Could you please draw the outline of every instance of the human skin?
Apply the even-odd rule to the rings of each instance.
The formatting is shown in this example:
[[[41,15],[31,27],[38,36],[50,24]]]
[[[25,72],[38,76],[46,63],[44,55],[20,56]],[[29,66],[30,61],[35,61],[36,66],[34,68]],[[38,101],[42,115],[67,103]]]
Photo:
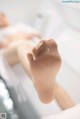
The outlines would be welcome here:
[[[48,95],[46,95],[47,93],[45,93],[45,91],[44,92],[42,91],[43,88],[44,88],[44,86],[42,86],[42,90],[40,85],[42,84],[38,85],[39,83],[38,83],[37,79],[39,80],[41,80],[41,79],[39,79],[37,77],[39,77],[39,75],[40,75],[40,78],[41,78],[41,74],[39,74],[41,72],[39,71],[40,69],[39,69],[39,66],[42,63],[42,66],[46,59],[46,57],[49,57],[49,55],[51,55],[51,54],[47,54],[47,56],[46,57],[43,57],[43,54],[45,54],[46,51],[45,51],[44,47],[40,48],[43,49],[43,51],[45,51],[45,52],[43,52],[40,50],[40,52],[42,52],[42,54],[41,54],[42,56],[41,57],[42,57],[42,59],[40,59],[37,57],[38,58],[37,66],[38,68],[36,69],[38,72],[37,73],[38,73],[38,75],[37,76],[34,75],[34,76],[31,76],[36,73],[32,73],[32,71],[34,72],[35,70],[32,70],[33,68],[30,66],[30,62],[29,61],[30,61],[30,57],[29,56],[31,55],[31,53],[33,53],[34,52],[34,55],[36,51],[35,50],[36,47],[38,47],[39,45],[34,48],[33,48],[33,46],[31,45],[31,43],[28,43],[28,41],[24,41],[23,43],[22,41],[18,41],[18,42],[16,42],[16,45],[15,45],[12,43],[12,45],[6,48],[5,48],[5,50],[4,50],[4,56],[10,64],[11,65],[13,66],[15,64],[19,62],[19,61],[26,72],[27,74],[27,72],[31,79],[31,78],[37,91],[40,99],[43,103],[50,103],[55,98],[59,105],[63,109],[69,108],[75,105],[70,96],[68,95],[68,93],[62,88],[62,86],[59,85],[56,81],[55,79],[56,79],[56,75],[53,76],[53,75],[52,75],[52,77],[51,77],[51,74],[49,73],[49,75],[46,70],[44,70],[45,72],[44,72],[42,77],[44,76],[45,73],[45,80],[43,79],[42,80],[45,81],[46,84],[46,80],[47,80],[47,84],[49,83],[49,85],[46,85],[45,90],[47,86],[49,86],[50,84],[49,82],[50,82],[51,79],[53,83],[51,83],[52,84],[52,88],[50,87],[50,90],[49,91],[51,92]],[[54,46],[54,49],[56,49],[54,50],[55,53],[54,54],[56,55],[56,52],[60,61],[58,62],[61,63],[60,55],[59,57],[58,50],[57,50],[57,44],[54,42],[54,45],[53,46]],[[52,74],[56,74],[59,69],[56,68],[57,69],[56,72],[54,71],[55,68],[53,68],[53,69],[52,68],[50,69],[49,68],[47,68],[48,69],[48,72],[50,72],[51,69],[52,69]],[[11,54],[15,54],[15,56],[13,58],[10,58],[11,57]],[[51,47],[49,41],[47,41],[47,45],[49,43],[49,46],[50,46],[49,48]],[[64,103],[62,102],[62,98],[64,100]],[[15,60],[15,57],[19,60]],[[46,77],[49,78],[48,80],[46,79]],[[28,54],[28,58],[27,58],[27,54]],[[43,61],[42,59],[44,59],[44,62]],[[52,66],[52,63],[51,63],[51,66]],[[58,65],[58,68],[59,68],[59,65]],[[45,96],[44,96],[44,93],[45,93]],[[51,50],[53,49],[51,48]],[[30,53],[29,55],[28,53]],[[48,74],[48,76],[46,74]],[[46,64],[44,65],[45,66]],[[32,49],[34,49],[32,50]],[[14,52],[14,51],[16,51]],[[39,53],[39,51],[38,52]],[[17,52],[15,53],[15,52]],[[12,55],[12,56],[14,56]],[[53,57],[55,57],[53,56]],[[48,61],[48,59],[47,60]],[[53,63],[54,64],[54,62]],[[46,67],[45,68],[46,69]],[[54,84],[56,84],[54,85]],[[37,49],[38,50],[38,49]],[[44,56],[45,56],[45,55]],[[40,56],[39,56],[40,57]],[[54,58],[55,59],[55,58]],[[50,60],[50,59],[49,59]],[[47,63],[47,62],[46,62]],[[35,66],[35,65],[34,65]],[[56,66],[56,65],[55,65]],[[31,71],[32,70],[32,71]],[[36,81],[37,81],[37,82]],[[36,82],[36,83],[35,82]],[[43,92],[43,93],[42,92]]]
[[[69,108],[67,107],[71,105],[69,104],[72,104],[71,98],[68,95],[66,91],[64,91],[62,87],[57,84],[56,79],[56,77],[61,65],[61,60],[58,50],[56,42],[53,40],[51,39],[46,41],[44,40],[45,41],[40,41],[38,45],[37,46],[33,48],[32,53],[30,53],[28,54],[28,58],[30,63],[30,67],[34,82],[34,84],[36,88],[39,95],[40,100],[45,103],[48,103],[55,98],[60,106],[63,108],[61,109]],[[64,103],[62,100],[64,99],[64,95],[65,95],[65,98]],[[68,105],[65,105],[66,104]]]
[[[17,33],[16,33],[7,37],[6,38],[1,40],[0,44],[0,48],[3,48],[4,46],[4,48],[8,46],[8,44],[13,43],[11,42],[17,41],[24,40],[24,41],[28,39],[29,40],[30,40],[35,37],[37,37],[39,39],[42,37],[37,33],[29,33],[19,32]],[[15,39],[15,40],[14,41],[14,39]]]
[[[10,23],[8,19],[4,13],[0,12],[0,28],[4,28],[10,25]]]
[[[66,109],[66,110],[59,113],[55,114],[45,117],[41,118],[42,119],[80,119],[80,104],[77,105],[69,109]]]
[[[5,38],[1,43],[0,41],[0,48],[3,49],[4,47],[4,51],[3,54],[5,58],[11,66],[12,66],[20,62],[26,72],[30,77],[31,78],[33,79],[32,76],[30,65],[30,63],[27,57],[26,56],[27,53],[31,52],[31,51],[33,48],[33,46],[27,42],[27,43],[24,42],[33,38],[33,37],[37,37],[40,38],[40,35],[38,34],[32,34],[34,33],[30,34],[32,33],[28,34],[30,33],[26,34],[22,33],[18,33],[16,34],[15,34]],[[74,106],[74,103],[70,97],[64,89],[57,83],[55,83],[55,93],[55,98],[57,101],[59,105],[62,109],[64,109]],[[4,28],[9,26],[11,25],[7,17],[4,13],[0,13],[0,28]],[[53,93],[52,98],[50,96],[50,99],[46,98],[46,100],[44,96],[43,95],[41,99],[41,93],[38,93],[40,98],[41,100],[42,101],[46,103],[51,102],[54,96],[54,95]],[[37,92],[39,91],[38,89],[38,85],[35,85],[35,86],[37,90]],[[53,78],[53,82],[55,81],[55,75]],[[54,92],[53,89],[54,91],[54,87],[53,85],[52,92]],[[43,63],[42,61],[39,61],[42,65]],[[44,63],[45,62],[46,58],[45,60],[45,56],[43,59],[44,59]],[[63,97],[64,102],[63,104],[62,99]],[[41,64],[37,63],[38,64],[37,66]],[[42,48],[45,50],[43,46]],[[33,51],[34,53],[35,55],[35,51]],[[35,80],[36,82],[37,77]],[[16,40],[16,44],[15,42]],[[53,84],[54,84],[54,83],[51,83]],[[48,62],[48,59],[47,60]],[[39,70],[39,67],[38,68]]]
[[[61,64],[61,59],[58,52],[56,43],[52,40],[45,41],[44,39],[44,41],[40,41],[38,45],[34,48],[32,49],[32,53],[28,53],[27,55],[29,60],[31,72],[32,74],[34,85],[35,86],[38,93],[39,97],[42,102],[47,103],[51,102],[51,100],[53,100],[55,96],[55,85],[57,72],[59,71]]]
[[[15,40],[16,41],[23,39],[24,40],[28,39],[29,40],[35,37],[40,38],[42,37],[37,33],[26,33],[22,32],[18,32],[12,35],[7,36],[6,38],[1,40],[0,43],[0,48],[3,48],[4,46],[4,48],[8,46],[8,44],[14,42],[14,38]],[[4,13],[0,12],[0,27],[1,29],[5,28],[9,26],[11,26],[11,25],[7,17]]]

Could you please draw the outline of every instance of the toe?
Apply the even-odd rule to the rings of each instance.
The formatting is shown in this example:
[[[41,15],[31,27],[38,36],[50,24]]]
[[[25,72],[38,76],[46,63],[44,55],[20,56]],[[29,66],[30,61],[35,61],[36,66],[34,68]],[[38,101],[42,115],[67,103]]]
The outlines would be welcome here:
[[[33,61],[33,55],[30,53],[28,53],[27,56],[30,63]]]
[[[38,57],[39,55],[43,55],[43,54],[45,51],[46,47],[44,46],[46,46],[46,42],[45,41],[41,41],[35,46],[37,47],[34,47],[32,51],[34,55],[34,57]]]
[[[53,51],[57,50],[57,46],[56,42],[52,39],[46,41],[47,45],[51,52],[55,52]]]
[[[41,40],[36,46],[37,51],[38,50],[42,49],[45,43],[45,40]]]
[[[32,50],[32,52],[34,56],[34,59],[37,55],[37,50],[35,46]]]

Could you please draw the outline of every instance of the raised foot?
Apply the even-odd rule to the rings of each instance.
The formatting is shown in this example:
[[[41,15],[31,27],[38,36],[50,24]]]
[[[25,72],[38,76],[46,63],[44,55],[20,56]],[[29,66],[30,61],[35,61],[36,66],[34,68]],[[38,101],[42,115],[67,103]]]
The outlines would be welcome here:
[[[55,42],[56,41],[50,40],[46,40],[48,41],[43,40],[39,42],[36,46],[36,47],[33,48],[32,53],[27,54],[29,60],[31,72],[32,73],[33,81],[38,93],[40,99],[43,103],[47,103],[51,102],[54,98],[55,92],[55,79],[58,71],[59,71],[61,64],[61,60],[60,56],[58,52],[57,45]]]

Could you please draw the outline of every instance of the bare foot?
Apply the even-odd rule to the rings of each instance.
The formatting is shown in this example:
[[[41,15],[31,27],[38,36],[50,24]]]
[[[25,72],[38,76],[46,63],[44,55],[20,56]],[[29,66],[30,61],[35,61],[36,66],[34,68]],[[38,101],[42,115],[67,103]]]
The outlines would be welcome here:
[[[58,52],[57,45],[53,40],[44,41],[44,39],[42,42],[41,40],[35,48],[33,48],[32,53],[28,53],[27,56],[29,60],[31,72],[32,74],[34,85],[36,87],[39,97],[42,102],[47,103],[51,102],[54,98],[55,92],[55,81],[57,73],[61,65],[61,59]]]

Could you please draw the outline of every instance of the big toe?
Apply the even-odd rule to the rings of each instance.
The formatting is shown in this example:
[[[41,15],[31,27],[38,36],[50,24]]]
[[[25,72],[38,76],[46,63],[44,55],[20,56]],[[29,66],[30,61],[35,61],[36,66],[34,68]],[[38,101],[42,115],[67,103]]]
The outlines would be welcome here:
[[[34,56],[35,57],[36,57],[40,56],[44,54],[46,50],[46,41],[43,40],[39,42],[36,46],[37,47],[34,47],[32,51]]]
[[[47,45],[51,52],[52,51],[53,53],[53,51],[57,51],[57,46],[56,42],[52,39],[50,39],[46,41]]]

